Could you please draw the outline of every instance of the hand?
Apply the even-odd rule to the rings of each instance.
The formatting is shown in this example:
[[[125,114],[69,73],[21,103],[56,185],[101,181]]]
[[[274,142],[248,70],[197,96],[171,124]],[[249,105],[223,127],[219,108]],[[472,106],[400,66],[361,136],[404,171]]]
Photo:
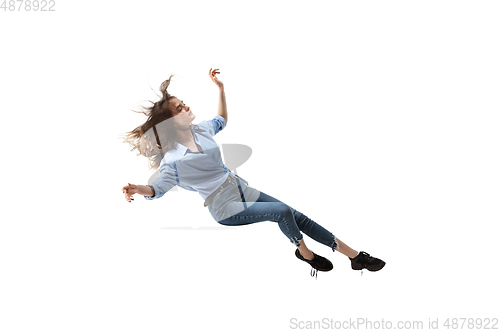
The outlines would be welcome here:
[[[209,75],[213,82],[218,86],[220,90],[223,90],[224,88],[223,83],[214,75],[219,74],[221,73],[216,71],[220,70],[218,69],[213,69],[213,71],[212,68],[209,71]]]
[[[129,184],[123,187],[122,188],[122,192],[124,193],[126,201],[130,202],[133,200],[134,200],[132,196],[136,193],[138,193],[138,187],[139,186],[128,183]]]

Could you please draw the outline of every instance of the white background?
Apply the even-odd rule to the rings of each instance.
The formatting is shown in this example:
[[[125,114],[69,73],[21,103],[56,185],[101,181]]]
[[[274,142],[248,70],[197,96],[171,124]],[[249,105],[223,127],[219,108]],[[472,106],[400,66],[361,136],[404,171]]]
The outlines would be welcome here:
[[[428,319],[465,318],[491,318],[498,315],[498,241],[500,166],[499,147],[500,5],[494,1],[74,1],[56,1],[55,12],[17,11],[0,11],[1,48],[0,95],[2,149],[0,251],[0,332],[253,332],[292,332],[291,318],[298,321],[366,319],[373,321],[422,321],[427,329]],[[294,247],[273,222],[230,228],[216,224],[198,193],[176,190],[153,202],[137,196],[132,204],[125,201],[120,187],[128,183],[145,184],[151,174],[146,159],[131,152],[118,136],[140,125],[146,118],[129,110],[156,98],[154,90],[171,74],[175,74],[170,92],[184,100],[197,116],[194,123],[211,118],[217,113],[218,90],[207,74],[210,68],[220,68],[219,78],[225,85],[229,119],[228,126],[215,137],[219,144],[236,143],[251,146],[253,155],[237,172],[254,187],[285,202],[322,225],[356,250],[363,250],[388,262],[380,273],[351,271],[349,259],[306,237],[307,244],[315,252],[332,260],[335,269],[314,279],[309,276],[310,266],[294,258]]]

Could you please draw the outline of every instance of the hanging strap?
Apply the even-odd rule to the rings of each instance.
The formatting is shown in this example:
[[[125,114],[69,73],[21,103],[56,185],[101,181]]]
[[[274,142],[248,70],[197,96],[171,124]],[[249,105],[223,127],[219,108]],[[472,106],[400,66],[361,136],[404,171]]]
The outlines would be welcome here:
[[[164,156],[161,144],[160,143],[159,136],[155,125],[153,125],[153,129],[155,136],[158,147],[160,149],[162,160]]]
[[[162,146],[161,146],[158,133],[155,125],[153,125],[153,130],[155,135],[156,141],[160,150],[162,150]]]
[[[241,198],[244,206],[244,209],[248,208],[247,207],[246,200],[245,200],[243,192],[241,186],[240,182],[238,177],[236,177],[236,179]]]
[[[314,276],[317,281],[317,275],[318,269],[312,268],[311,271],[311,275],[313,278]]]

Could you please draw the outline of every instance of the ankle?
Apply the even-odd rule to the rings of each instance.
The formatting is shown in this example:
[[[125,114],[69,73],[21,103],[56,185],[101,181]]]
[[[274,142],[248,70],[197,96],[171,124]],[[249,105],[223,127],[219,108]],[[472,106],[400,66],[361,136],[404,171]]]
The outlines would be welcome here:
[[[314,259],[314,254],[309,249],[305,248],[299,247],[299,251],[302,257],[307,260],[311,260]]]

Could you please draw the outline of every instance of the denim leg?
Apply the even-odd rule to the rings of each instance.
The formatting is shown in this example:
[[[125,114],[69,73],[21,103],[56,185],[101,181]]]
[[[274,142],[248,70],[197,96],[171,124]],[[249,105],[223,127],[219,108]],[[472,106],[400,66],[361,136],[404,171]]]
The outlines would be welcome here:
[[[325,245],[331,248],[335,253],[335,249],[337,246],[336,237],[329,231],[302,213],[288,206],[294,214],[294,218],[298,227],[300,231],[304,232],[306,235],[320,243]],[[259,197],[258,202],[282,202],[274,197],[268,195],[261,191]]]
[[[295,220],[293,211],[285,204],[279,201],[268,202],[260,199],[260,198],[242,211],[223,220],[219,221],[220,224],[231,226],[252,224],[253,223],[267,221],[272,221],[277,222],[280,229],[290,241],[297,246],[298,246],[303,237]]]

